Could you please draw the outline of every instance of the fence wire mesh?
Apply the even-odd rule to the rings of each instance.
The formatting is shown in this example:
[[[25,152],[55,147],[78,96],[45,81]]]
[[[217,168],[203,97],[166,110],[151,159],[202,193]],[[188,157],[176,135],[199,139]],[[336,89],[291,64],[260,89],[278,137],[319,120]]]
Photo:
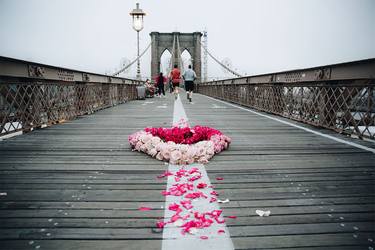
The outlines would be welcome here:
[[[197,86],[199,92],[206,95],[245,106],[253,108],[316,126],[327,128],[344,134],[351,135],[361,138],[375,139],[375,94],[374,90],[375,84],[373,79],[366,80],[355,80],[345,81],[300,83],[254,84],[241,83],[231,84],[230,80],[226,81],[203,83]]]
[[[130,84],[87,83],[38,82],[13,83],[1,81],[0,84],[0,136],[19,131],[27,132],[34,128],[45,126],[64,121],[73,119],[78,116],[92,113],[98,110],[116,105],[131,100],[136,99],[136,85]]]

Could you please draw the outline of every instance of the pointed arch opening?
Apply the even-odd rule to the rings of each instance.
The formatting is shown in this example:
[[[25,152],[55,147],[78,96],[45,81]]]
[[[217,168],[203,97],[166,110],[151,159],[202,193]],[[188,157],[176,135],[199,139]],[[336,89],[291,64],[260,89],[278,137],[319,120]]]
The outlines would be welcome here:
[[[181,59],[183,63],[184,70],[188,69],[189,64],[190,65],[193,65],[192,58],[192,57],[188,49],[184,49],[181,55]]]
[[[170,71],[170,63],[172,59],[172,55],[170,51],[167,49],[165,49],[161,55],[160,60],[160,65],[159,72],[163,72],[164,75],[167,75]]]

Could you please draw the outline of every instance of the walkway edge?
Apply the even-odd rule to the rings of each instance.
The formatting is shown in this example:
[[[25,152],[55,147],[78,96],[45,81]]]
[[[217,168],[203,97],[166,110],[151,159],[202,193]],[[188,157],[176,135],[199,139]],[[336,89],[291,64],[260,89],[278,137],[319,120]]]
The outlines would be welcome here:
[[[371,148],[352,142],[351,142],[332,136],[301,126],[273,117],[243,107],[230,103],[221,100],[208,96],[200,94],[201,95],[212,100],[225,104],[229,106],[235,107],[257,115],[260,116],[288,125],[306,131],[332,140],[345,144],[361,149],[374,153],[375,153],[375,149]]]

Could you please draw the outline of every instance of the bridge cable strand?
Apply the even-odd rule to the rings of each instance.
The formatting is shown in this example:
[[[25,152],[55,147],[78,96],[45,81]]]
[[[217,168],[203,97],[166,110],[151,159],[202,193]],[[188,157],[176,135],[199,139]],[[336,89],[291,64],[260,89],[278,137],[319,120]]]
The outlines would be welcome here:
[[[222,63],[209,52],[201,42],[200,43],[201,47],[205,50],[208,55],[221,66],[234,75],[238,77],[242,77],[242,75],[236,72],[228,67],[224,64]]]
[[[121,73],[125,71],[125,70],[131,66],[136,62],[137,62],[138,59],[142,57],[151,46],[151,43],[149,43],[149,44],[146,48],[140,55],[127,65],[125,66],[124,67],[113,74],[112,75],[112,76],[116,76]]]
[[[179,40],[178,36],[177,38],[177,49],[179,62],[181,71],[182,75],[183,74],[185,70],[184,65],[182,60],[181,51]]]
[[[176,37],[174,34],[173,38],[173,42],[172,49],[171,58],[169,64],[168,74],[170,73],[173,68],[173,60],[175,55],[176,41]]]

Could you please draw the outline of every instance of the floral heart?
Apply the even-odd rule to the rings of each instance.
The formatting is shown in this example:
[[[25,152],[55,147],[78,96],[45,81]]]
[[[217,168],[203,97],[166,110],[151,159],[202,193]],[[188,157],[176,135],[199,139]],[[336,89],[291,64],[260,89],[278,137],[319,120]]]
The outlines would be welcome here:
[[[164,160],[169,162],[172,164],[191,164],[194,162],[203,163],[207,163],[209,159],[213,157],[215,153],[218,153],[225,149],[227,149],[231,141],[229,137],[221,133],[220,131],[210,127],[200,126],[196,126],[192,128],[188,127],[156,128],[146,128],[143,130],[135,132],[129,136],[129,142],[133,150],[143,152],[159,160]]]

